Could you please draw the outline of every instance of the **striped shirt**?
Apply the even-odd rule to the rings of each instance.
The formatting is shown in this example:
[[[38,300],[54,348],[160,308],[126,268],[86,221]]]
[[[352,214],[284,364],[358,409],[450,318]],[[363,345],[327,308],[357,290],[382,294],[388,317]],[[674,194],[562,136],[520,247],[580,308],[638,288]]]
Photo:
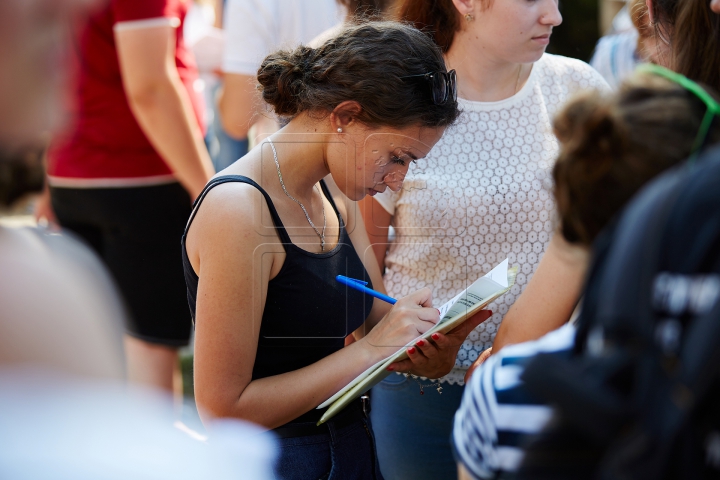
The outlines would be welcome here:
[[[474,374],[466,387],[460,407],[454,418],[453,441],[457,459],[475,479],[496,478],[500,473],[517,471],[523,459],[523,445],[546,425],[552,414],[552,409],[532,396],[525,388],[520,378],[528,362],[538,353],[553,353],[563,356],[569,356],[574,342],[576,330],[574,325],[568,324],[537,340],[508,346],[496,355],[491,356]]]

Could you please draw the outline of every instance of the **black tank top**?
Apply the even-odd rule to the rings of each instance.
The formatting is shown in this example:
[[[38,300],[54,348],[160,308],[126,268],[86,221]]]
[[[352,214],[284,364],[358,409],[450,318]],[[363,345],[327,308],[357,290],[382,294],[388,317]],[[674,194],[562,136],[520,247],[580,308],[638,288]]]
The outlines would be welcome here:
[[[196,201],[182,240],[182,254],[189,304],[194,322],[195,317],[197,289],[199,279],[191,265],[185,247],[187,232],[207,192],[219,184],[230,182],[239,182],[251,185],[259,190],[266,199],[277,233],[284,247],[286,257],[279,273],[269,282],[266,301],[263,313],[258,346],[252,374],[253,380],[296,370],[312,364],[344,347],[344,338],[361,326],[369,314],[373,303],[373,299],[336,281],[335,276],[341,275],[366,281],[372,287],[368,274],[354,248],[338,210],[324,182],[320,182],[323,193],[331,204],[338,218],[340,231],[338,244],[333,250],[317,254],[305,251],[292,243],[269,195],[257,183],[246,177],[233,175],[218,177],[210,181]],[[313,410],[297,418],[294,422],[318,421],[323,412],[319,410]],[[247,292],[237,292],[243,296]]]

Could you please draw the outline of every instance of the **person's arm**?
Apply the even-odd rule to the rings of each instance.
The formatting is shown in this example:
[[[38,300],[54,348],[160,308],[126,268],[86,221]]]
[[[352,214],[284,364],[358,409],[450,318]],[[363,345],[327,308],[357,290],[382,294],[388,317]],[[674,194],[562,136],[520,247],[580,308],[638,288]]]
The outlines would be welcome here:
[[[215,16],[215,20],[213,26],[216,28],[221,29],[223,28],[224,10],[224,4],[223,0],[213,0],[212,5],[214,10]]]
[[[553,237],[534,274],[524,291],[509,310],[501,323],[493,344],[493,352],[496,353],[506,345],[519,343],[537,339],[565,324],[570,318],[578,302],[589,261],[589,255],[586,249],[568,244],[557,232]]]
[[[213,167],[202,136],[201,130],[195,117],[189,95],[180,78],[175,64],[176,28],[170,25],[132,27],[126,28],[122,22],[115,25],[115,37],[123,85],[131,109],[143,131],[153,146],[175,174],[192,198],[196,198],[214,173]]]
[[[224,82],[218,97],[218,109],[223,130],[230,136],[238,140],[248,138],[250,128],[255,127],[255,145],[259,144],[266,138],[279,129],[279,124],[273,117],[271,111],[262,111],[264,103],[258,94],[256,87],[257,81],[255,76],[227,73],[223,73]]]
[[[260,101],[256,87],[257,81],[255,76],[232,73],[223,73],[223,86],[218,98],[218,109],[222,127],[228,135],[236,139],[245,139],[252,124],[259,117],[258,108]]]
[[[457,463],[458,471],[458,480],[474,480],[474,479],[464,466],[462,463]]]
[[[579,300],[589,262],[589,254],[587,250],[567,243],[560,233],[555,233],[536,270],[525,289],[502,320],[492,347],[482,352],[468,369],[465,375],[466,384],[475,370],[486,361],[489,356],[499,352],[504,346],[538,339],[568,322]]]
[[[282,259],[283,245],[269,241],[274,231],[255,216],[258,211],[269,217],[262,195],[252,187],[240,184],[226,184],[217,187],[208,194],[190,229],[187,242],[188,254],[199,279],[197,299],[194,373],[196,398],[203,415],[241,418],[269,428],[275,428],[316,407],[370,366],[394,352],[397,347],[384,347],[380,345],[402,345],[433,326],[438,321],[438,312],[431,307],[430,289],[423,289],[400,300],[367,336],[311,365],[295,371],[252,381],[252,372],[258,345],[260,326],[271,272],[280,268],[276,263]]]
[[[274,10],[268,8],[256,0],[227,0],[224,14],[225,48],[223,54],[223,86],[218,95],[218,111],[222,127],[227,134],[236,139],[244,139],[248,137],[248,131],[255,122],[263,120],[265,105],[257,90],[257,71],[264,57],[278,48],[276,33],[279,28]]]
[[[42,192],[38,197],[35,203],[33,214],[35,220],[39,225],[54,229],[58,228],[58,222],[53,210],[51,202],[49,186],[46,178],[44,187]]]
[[[381,273],[384,271],[384,263],[388,245],[388,233],[392,218],[392,215],[385,210],[374,198],[367,196],[358,203],[372,248]]]

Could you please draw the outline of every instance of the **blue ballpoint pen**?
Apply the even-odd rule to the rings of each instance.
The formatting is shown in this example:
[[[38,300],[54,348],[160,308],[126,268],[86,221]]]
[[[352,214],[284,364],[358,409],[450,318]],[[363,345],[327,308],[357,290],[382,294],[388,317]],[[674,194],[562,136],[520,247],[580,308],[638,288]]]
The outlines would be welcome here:
[[[393,298],[371,289],[366,286],[368,282],[363,281],[346,277],[341,275],[337,275],[336,278],[337,281],[350,287],[365,293],[393,305],[398,301]]]

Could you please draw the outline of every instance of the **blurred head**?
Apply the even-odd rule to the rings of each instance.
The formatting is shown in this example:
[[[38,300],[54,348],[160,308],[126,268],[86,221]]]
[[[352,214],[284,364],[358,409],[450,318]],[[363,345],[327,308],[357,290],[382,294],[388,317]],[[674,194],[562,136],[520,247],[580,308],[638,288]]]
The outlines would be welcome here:
[[[82,244],[64,235],[49,234],[42,230],[5,228],[0,233],[0,348],[0,368],[32,365],[46,370],[99,378],[122,378],[124,374],[124,362],[122,346],[122,326],[126,318],[124,308],[109,275],[92,252]]]
[[[436,103],[433,98],[433,86],[446,76],[446,68],[440,49],[426,36],[410,26],[394,22],[370,22],[350,26],[318,48],[299,47],[293,51],[280,51],[266,57],[257,74],[263,98],[280,116],[310,118],[318,123],[319,132],[334,133],[339,127],[344,133],[334,138],[355,148],[350,159],[345,149],[328,146],[326,163],[337,184],[350,199],[357,200],[373,191],[382,191],[388,186],[398,190],[412,160],[423,157],[441,137],[445,127],[453,123],[459,114],[457,103],[451,94],[446,101]]]
[[[720,19],[709,7],[708,0],[646,0],[650,21],[654,26],[657,37],[659,63],[663,64],[695,81],[701,82],[720,90]]]
[[[460,36],[487,55],[499,60],[517,63],[529,63],[538,60],[544,52],[549,42],[553,27],[558,26],[562,21],[556,0],[404,0],[398,10],[398,18],[413,23],[416,27],[432,33],[436,43],[446,52]]]
[[[0,4],[0,71],[5,73],[0,76],[0,144],[7,145],[24,144],[37,139],[40,135],[56,128],[62,119],[61,101],[67,81],[70,18],[87,9],[94,0],[3,0]]]
[[[70,47],[69,31],[71,18],[86,10],[95,0],[1,0],[0,8],[0,208],[9,205],[25,194],[42,188],[44,175],[38,145],[43,143],[47,135],[59,127],[64,117],[62,104],[68,77],[68,57],[67,52]]]
[[[555,193],[562,234],[570,242],[590,246],[598,234],[644,184],[663,171],[687,159],[691,153],[707,108],[697,96],[680,85],[653,74],[637,73],[623,84],[617,92],[610,94],[587,91],[568,103],[555,119],[555,132],[561,145],[560,154],[554,168]],[[716,120],[708,133],[706,144],[716,143],[720,138],[720,122]]]

